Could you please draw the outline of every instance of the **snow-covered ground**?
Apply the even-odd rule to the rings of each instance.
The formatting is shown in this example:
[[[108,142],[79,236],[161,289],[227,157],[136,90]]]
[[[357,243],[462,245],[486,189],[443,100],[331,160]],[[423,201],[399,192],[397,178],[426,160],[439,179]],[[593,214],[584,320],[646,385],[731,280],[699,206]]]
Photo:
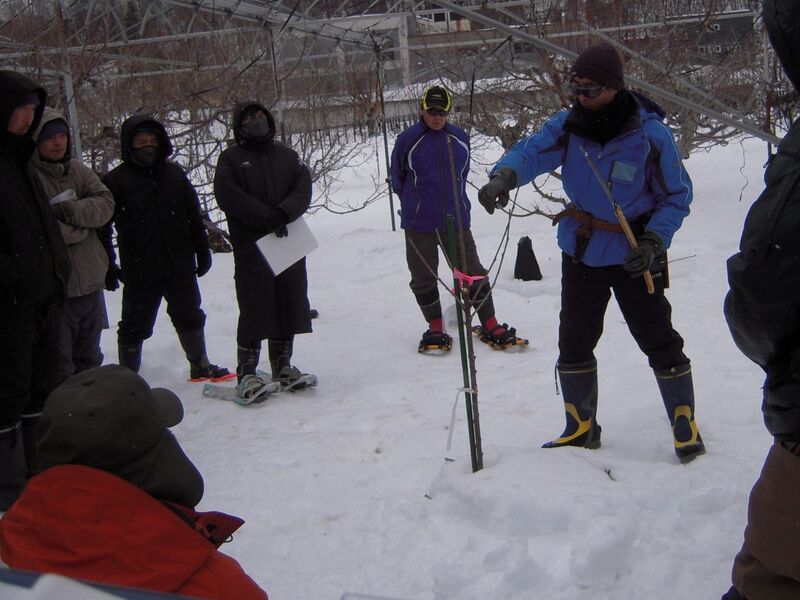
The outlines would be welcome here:
[[[561,261],[552,226],[542,216],[511,220],[511,242],[493,292],[498,316],[531,340],[530,347],[519,353],[498,352],[475,343],[485,470],[472,474],[463,398],[456,395],[463,381],[458,349],[445,356],[420,356],[415,349],[425,327],[409,289],[402,232],[391,232],[388,201],[342,217],[321,211],[307,219],[321,244],[308,260],[311,304],[320,311],[313,333],[296,338],[295,364],[320,376],[318,389],[276,396],[263,404],[245,407],[201,397],[201,385],[187,383],[188,367],[163,306],[153,338],[145,343],[141,373],[153,385],[170,387],[182,397],[187,415],[174,432],[204,476],[207,490],[199,509],[227,511],[248,521],[223,550],[236,558],[274,600],[336,600],[350,593],[416,600],[473,599],[714,599],[729,588],[731,562],[741,543],[748,494],[771,442],[760,417],[761,372],[739,353],[730,339],[721,309],[727,285],[724,260],[736,250],[744,216],[762,187],[765,144],[749,140],[695,155],[686,163],[695,185],[695,202],[670,251],[674,326],[683,336],[694,368],[698,423],[709,453],[684,467],[674,457],[668,421],[645,356],[639,352],[612,299],[598,351],[600,386],[599,419],[603,426],[603,447],[598,450],[539,448],[563,430],[563,409],[554,385]],[[200,280],[208,319],[206,330],[211,360],[234,368],[236,318],[232,255],[215,255],[212,271]],[[486,215],[473,196],[473,230],[483,261],[490,263],[505,225],[504,214]],[[539,283],[513,280],[516,240],[529,234],[544,277]],[[372,192],[372,174],[362,171],[346,177],[337,195],[343,202]],[[116,326],[102,336],[107,361],[116,360]],[[121,291],[107,295],[111,324],[119,320]],[[484,167],[473,167],[474,184],[486,182]],[[452,412],[456,402],[452,449],[446,449]]]

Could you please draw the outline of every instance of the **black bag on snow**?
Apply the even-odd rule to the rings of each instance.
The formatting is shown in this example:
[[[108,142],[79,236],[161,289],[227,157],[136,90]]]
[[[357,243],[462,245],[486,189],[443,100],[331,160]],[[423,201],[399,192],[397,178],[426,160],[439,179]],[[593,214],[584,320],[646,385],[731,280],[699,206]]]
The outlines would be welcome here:
[[[519,240],[514,272],[515,279],[520,279],[524,281],[537,280],[542,280],[542,275],[532,247],[531,239],[527,236],[523,236]]]

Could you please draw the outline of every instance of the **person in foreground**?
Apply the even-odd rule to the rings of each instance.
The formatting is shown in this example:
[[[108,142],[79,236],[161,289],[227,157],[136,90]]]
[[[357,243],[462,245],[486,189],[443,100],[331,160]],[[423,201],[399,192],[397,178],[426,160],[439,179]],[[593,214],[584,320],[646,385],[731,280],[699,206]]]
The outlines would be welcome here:
[[[766,188],[751,208],[745,222],[739,252],[728,260],[729,291],[725,303],[725,315],[733,338],[740,350],[766,371],[762,407],[765,425],[774,438],[760,475],[751,492],[743,544],[734,561],[732,572],[732,587],[722,600],[795,600],[800,597],[800,287],[796,284],[800,267],[800,122],[798,118],[781,142],[765,173]],[[765,0],[762,14],[771,43],[788,77],[796,89],[800,89],[800,3],[790,0]]]
[[[663,121],[665,114],[654,102],[625,88],[622,59],[612,45],[604,43],[586,48],[573,63],[568,86],[575,99],[572,107],[549,119],[538,132],[520,141],[494,166],[490,182],[479,191],[479,200],[489,213],[508,201],[508,191],[560,166],[569,206],[553,219],[558,225],[558,242],[562,252],[562,285],[557,368],[566,412],[566,427],[561,436],[545,444],[545,448],[568,446],[599,448],[602,430],[597,421],[598,383],[594,350],[602,334],[605,311],[613,291],[627,325],[654,372],[673,433],[674,450],[681,462],[689,462],[706,451],[695,421],[695,404],[690,361],[683,352],[684,341],[671,324],[671,307],[663,292],[667,284],[665,253],[688,211],[693,189],[672,134]],[[627,238],[609,195],[622,211],[639,242],[634,250]],[[652,292],[642,276],[654,279]]]
[[[498,349],[527,344],[527,340],[517,338],[515,329],[497,321],[487,271],[480,261],[470,227],[471,205],[466,192],[466,183],[470,168],[470,139],[467,132],[447,121],[453,104],[449,90],[433,85],[425,90],[420,101],[420,120],[398,136],[391,158],[391,184],[401,203],[401,227],[405,233],[407,265],[411,276],[410,287],[428,325],[418,346],[420,353],[436,350],[450,351],[453,339],[444,329],[437,274],[439,248],[445,249],[447,242],[446,214],[453,216],[455,229],[464,246],[465,265],[460,265],[462,271],[471,276],[479,276],[470,286],[471,303],[476,307],[481,326],[478,330],[481,340]]]
[[[145,380],[128,368],[110,364],[75,374],[52,392],[41,418],[39,450],[42,472],[31,479],[18,500],[0,521],[0,559],[12,568],[59,574],[73,578],[212,599],[248,600],[267,599],[267,594],[244,572],[239,563],[217,550],[244,521],[220,512],[195,512],[204,492],[203,479],[168,428],[182,421],[183,405],[173,391],[150,387]]]

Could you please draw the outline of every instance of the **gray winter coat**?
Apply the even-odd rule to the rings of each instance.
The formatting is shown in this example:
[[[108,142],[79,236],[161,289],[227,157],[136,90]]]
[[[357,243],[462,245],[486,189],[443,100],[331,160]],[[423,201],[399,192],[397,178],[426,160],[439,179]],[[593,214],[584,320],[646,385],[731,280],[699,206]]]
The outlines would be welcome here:
[[[96,228],[103,226],[111,219],[114,209],[113,195],[92,170],[75,159],[57,163],[43,161],[37,151],[30,160],[49,199],[68,189],[74,190],[78,199],[63,202],[64,220],[58,222],[65,242],[72,269],[67,288],[67,297],[79,297],[103,289],[109,260],[96,232]],[[58,111],[47,106],[39,127],[33,136],[36,141],[45,123],[57,120],[67,121]]]

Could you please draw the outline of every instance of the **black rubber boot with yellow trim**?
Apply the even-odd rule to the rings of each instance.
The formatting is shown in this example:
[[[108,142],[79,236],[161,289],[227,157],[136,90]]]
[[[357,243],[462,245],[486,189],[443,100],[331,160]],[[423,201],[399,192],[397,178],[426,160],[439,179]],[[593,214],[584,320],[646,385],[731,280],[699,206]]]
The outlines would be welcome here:
[[[557,368],[558,376],[560,381],[566,416],[566,428],[560,437],[544,444],[542,448],[553,448],[567,446],[572,446],[596,449],[601,446],[601,427],[596,421],[596,415],[598,394],[597,365],[595,359],[582,363],[558,363]]]
[[[690,364],[684,364],[665,370],[655,370],[655,375],[672,428],[674,441],[674,450],[681,463],[688,463],[700,455],[705,454],[706,450],[696,424],[694,416],[694,396],[691,369]]]

